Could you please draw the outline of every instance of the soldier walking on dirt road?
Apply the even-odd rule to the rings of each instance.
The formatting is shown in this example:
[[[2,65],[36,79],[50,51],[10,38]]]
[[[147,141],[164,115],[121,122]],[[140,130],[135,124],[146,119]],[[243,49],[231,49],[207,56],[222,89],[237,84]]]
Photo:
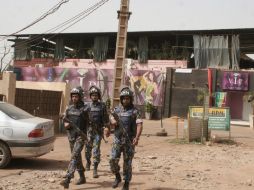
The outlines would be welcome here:
[[[135,147],[138,143],[140,136],[142,132],[143,124],[140,113],[133,105],[133,93],[129,87],[123,87],[120,92],[120,99],[121,105],[117,106],[112,112],[110,116],[110,122],[112,127],[114,127],[114,138],[112,148],[110,163],[110,167],[113,174],[115,174],[115,180],[112,186],[114,188],[118,187],[119,183],[121,182],[120,169],[119,162],[122,151],[123,153],[123,174],[125,182],[123,186],[122,190],[129,190],[129,184],[131,180],[132,176],[132,160],[134,156]]]
[[[83,101],[82,100],[83,96],[83,92],[82,89],[78,88],[73,88],[70,93],[71,97],[71,103],[68,107],[66,111],[63,119],[64,123],[64,126],[67,132],[68,139],[70,144],[71,152],[71,159],[68,168],[67,173],[65,177],[67,178],[60,182],[60,186],[61,185],[65,188],[69,188],[69,184],[74,175],[75,170],[77,169],[78,173],[79,173],[80,177],[76,184],[78,185],[86,183],[85,173],[84,175],[85,170],[82,161],[81,152],[84,146],[86,140],[87,122],[88,117],[87,112],[86,110],[85,112],[85,106]]]
[[[92,153],[93,153],[93,166],[94,164],[93,173],[93,178],[98,178],[99,176],[97,170],[98,166],[100,162],[101,154],[100,147],[102,138],[103,140],[104,138],[104,132],[107,137],[109,136],[109,117],[107,111],[106,105],[105,103],[101,101],[101,92],[99,88],[95,86],[91,86],[89,89],[90,98],[93,101],[87,104],[88,108],[87,107],[89,118],[87,135],[88,137],[88,142],[86,145],[85,155],[87,163],[86,164],[86,171],[90,170]]]

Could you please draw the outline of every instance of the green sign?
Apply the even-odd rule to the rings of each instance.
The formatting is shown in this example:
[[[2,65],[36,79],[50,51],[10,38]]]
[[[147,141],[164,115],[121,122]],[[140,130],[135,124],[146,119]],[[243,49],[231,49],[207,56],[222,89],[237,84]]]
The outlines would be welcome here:
[[[211,129],[222,130],[229,131],[230,129],[230,117],[229,108],[219,108],[213,107],[215,108],[209,108],[208,115],[208,128]]]

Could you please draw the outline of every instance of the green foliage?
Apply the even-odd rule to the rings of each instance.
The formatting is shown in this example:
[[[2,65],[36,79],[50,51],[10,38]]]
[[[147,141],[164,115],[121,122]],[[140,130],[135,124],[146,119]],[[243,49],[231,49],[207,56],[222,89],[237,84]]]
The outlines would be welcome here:
[[[152,113],[155,108],[151,102],[146,102],[145,105],[145,112],[150,113]]]
[[[204,100],[205,96],[209,95],[208,89],[203,88],[199,88],[201,89],[198,89],[197,101],[199,104],[203,104],[204,102]]]

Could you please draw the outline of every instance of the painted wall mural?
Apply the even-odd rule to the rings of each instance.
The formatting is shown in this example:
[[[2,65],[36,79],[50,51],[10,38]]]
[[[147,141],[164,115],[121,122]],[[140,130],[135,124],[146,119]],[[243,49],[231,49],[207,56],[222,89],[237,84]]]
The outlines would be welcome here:
[[[113,81],[114,69],[97,69],[75,68],[65,68],[55,67],[57,68],[47,67],[38,68],[32,67],[21,67],[21,80],[26,81],[51,82],[65,82],[70,83],[71,88],[78,86],[82,86],[85,91],[85,101],[87,101],[89,97],[88,94],[88,90],[91,85],[96,85],[100,88],[102,92],[102,96],[104,101],[107,99],[112,97],[113,87]],[[145,101],[152,102],[156,106],[161,105],[162,99],[162,95],[164,91],[163,82],[163,75],[160,71],[138,70],[127,70],[125,74],[125,84],[129,86],[133,89],[134,93],[134,103],[137,105],[144,105]]]
[[[88,95],[88,90],[91,85],[96,85],[101,89],[102,93],[103,100],[105,100],[109,97],[112,97],[113,75],[113,70],[111,69],[93,69],[77,68],[79,69],[73,68],[59,68],[45,67],[41,68],[29,67],[22,67],[21,70],[21,80],[26,81],[50,82],[66,82],[70,84],[71,88],[78,86],[82,86],[84,88],[85,92],[85,102],[89,96]]]
[[[162,73],[160,71],[142,70],[127,70],[125,74],[125,83],[133,89],[134,93],[134,104],[139,105],[143,105],[147,102],[153,103],[154,106],[158,106],[162,105],[164,90],[164,86],[163,81],[164,77]]]

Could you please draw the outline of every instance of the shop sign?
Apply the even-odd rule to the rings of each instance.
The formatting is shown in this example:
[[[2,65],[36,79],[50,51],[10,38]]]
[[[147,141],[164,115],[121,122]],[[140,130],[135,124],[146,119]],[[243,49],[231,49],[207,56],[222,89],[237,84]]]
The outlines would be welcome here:
[[[189,106],[189,114],[190,118],[202,118],[203,114],[203,107],[199,106]]]
[[[229,131],[230,129],[230,119],[229,108],[217,108],[213,107],[215,108],[209,108],[208,115],[208,128],[211,129],[222,130]]]
[[[248,91],[248,86],[249,74],[245,72],[225,72],[223,73],[222,88],[224,90],[233,90],[244,91]]]

